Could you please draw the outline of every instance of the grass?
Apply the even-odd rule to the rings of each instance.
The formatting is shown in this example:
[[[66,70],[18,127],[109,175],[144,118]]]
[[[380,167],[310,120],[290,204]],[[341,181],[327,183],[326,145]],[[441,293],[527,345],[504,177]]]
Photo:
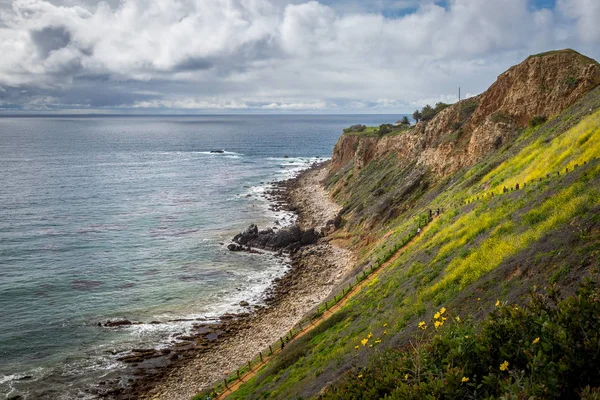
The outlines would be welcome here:
[[[344,132],[344,135],[349,136],[371,137],[394,136],[402,134],[410,130],[410,127],[394,127],[394,129],[384,135],[381,135],[378,126],[367,126],[366,129],[360,132]]]
[[[555,138],[542,136],[526,147],[516,156],[499,166],[484,177],[481,183],[489,187],[489,191],[499,192],[502,187],[514,188],[517,183],[521,184],[544,178],[549,174],[566,171],[566,168],[574,168],[576,164],[580,166],[587,162],[600,156],[600,110],[586,118],[573,128]]]
[[[345,216],[347,233],[361,239],[355,243],[359,250],[361,265],[379,265],[389,260],[413,233],[425,210],[445,207],[445,212],[431,223],[426,233],[422,235],[367,287],[349,301],[342,309],[343,317],[328,323],[327,329],[312,333],[302,340],[301,349],[277,356],[277,368],[264,370],[231,397],[239,399],[280,398],[302,398],[314,396],[325,386],[340,379],[339,388],[357,385],[367,394],[371,387],[361,386],[356,367],[371,365],[387,366],[394,372],[398,365],[387,364],[387,357],[396,357],[389,352],[409,343],[418,323],[427,318],[433,308],[443,305],[458,312],[462,310],[480,318],[493,308],[496,298],[515,298],[534,282],[552,282],[565,286],[578,274],[598,264],[599,253],[598,214],[600,207],[600,135],[600,110],[589,115],[590,103],[599,99],[590,97],[583,103],[542,125],[525,129],[509,150],[505,149],[432,187],[415,165],[404,166],[392,157],[371,163],[360,171],[346,170],[330,187],[337,191],[336,198],[345,205]],[[422,394],[416,386],[425,388],[433,393],[444,389],[442,376],[454,385],[463,375],[459,364],[434,364],[433,379],[422,381],[411,380],[406,393]],[[469,375],[470,383],[494,387],[524,389],[515,383],[520,376],[511,376],[512,381],[502,381],[507,376],[495,374],[483,381],[485,375],[482,371],[477,377]],[[385,377],[393,390],[397,389],[404,372],[395,373]],[[502,188],[525,182],[526,189],[498,195]],[[515,278],[503,278],[522,268],[530,268],[534,272]],[[564,239],[569,251],[558,251],[549,244]],[[377,374],[363,374],[364,381],[376,384],[382,383]],[[466,342],[454,342],[453,350],[467,346]],[[504,342],[507,336],[497,336],[498,343]],[[384,193],[373,194],[377,188],[385,188]],[[493,197],[481,195],[492,191],[497,194]],[[360,342],[372,334],[365,346]],[[542,267],[550,259],[551,267]]]

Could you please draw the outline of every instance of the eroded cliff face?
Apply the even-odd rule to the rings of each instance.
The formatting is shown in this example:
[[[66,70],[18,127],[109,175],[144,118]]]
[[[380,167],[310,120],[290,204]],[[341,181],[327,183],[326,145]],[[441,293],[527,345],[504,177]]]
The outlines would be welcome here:
[[[399,162],[409,164],[415,161],[418,166],[423,166],[432,172],[434,177],[442,178],[464,167],[472,165],[516,136],[520,130],[535,116],[552,117],[567,108],[595,87],[600,84],[600,64],[572,50],[563,50],[529,57],[525,61],[503,73],[491,87],[479,96],[461,101],[442,111],[430,121],[420,123],[405,133],[396,136],[368,137],[352,135],[342,135],[335,147],[332,156],[331,173],[335,173],[352,160],[356,169],[361,169],[374,159],[384,158],[393,152],[398,156]]]

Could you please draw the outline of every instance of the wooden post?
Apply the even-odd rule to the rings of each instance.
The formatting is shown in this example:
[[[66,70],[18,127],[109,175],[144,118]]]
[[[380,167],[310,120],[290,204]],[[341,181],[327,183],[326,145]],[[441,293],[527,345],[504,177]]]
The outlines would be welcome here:
[[[224,381],[224,385],[227,390],[228,390],[228,387],[227,380],[225,377]]]
[[[271,354],[272,356],[273,352],[271,345],[269,345],[270,356]]]
[[[259,354],[260,362],[263,363],[264,362],[263,359],[262,352],[259,352]]]
[[[248,360],[248,365],[249,371],[252,371],[251,364],[250,360],[249,362]]]

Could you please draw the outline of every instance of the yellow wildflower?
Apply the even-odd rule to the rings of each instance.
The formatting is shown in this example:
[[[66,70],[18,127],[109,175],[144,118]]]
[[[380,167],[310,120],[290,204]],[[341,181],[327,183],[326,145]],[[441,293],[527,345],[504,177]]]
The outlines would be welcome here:
[[[406,374],[405,377],[406,380],[410,379],[409,378],[409,374]]]
[[[467,339],[469,339],[469,336],[467,335],[464,337]]]
[[[355,349],[359,349],[359,346],[357,345],[356,344]]]
[[[440,320],[445,321],[448,319],[446,317],[441,317],[443,318]]]
[[[443,325],[443,321],[435,321],[435,327],[436,329],[442,326]]]
[[[372,338],[372,333],[369,333],[367,336],[368,339]]]
[[[446,311],[446,308],[444,307],[442,307],[439,312],[443,315]]]
[[[379,339],[375,340],[375,344],[377,344],[381,343],[381,339],[377,338]]]
[[[425,330],[427,327],[425,321],[421,321],[418,325],[418,328]]]
[[[477,298],[477,301],[480,301],[481,299],[482,298]]]
[[[535,344],[539,342],[540,338],[538,337],[534,339],[532,343],[533,344]]]
[[[461,382],[465,383],[469,381],[470,379],[467,377],[462,377]]]
[[[500,363],[500,369],[501,371],[505,371],[508,370],[509,362],[505,360],[501,365]]]
[[[359,379],[363,377],[362,373],[361,375],[360,373],[358,376]]]
[[[387,330],[384,330],[383,333],[383,335],[387,335]]]
[[[500,306],[500,302],[498,299],[495,304],[496,307],[499,307]]]
[[[438,312],[437,311],[434,315],[434,319],[439,319],[440,317],[440,313]]]
[[[373,344],[370,344],[369,347],[372,348],[373,346]]]
[[[458,322],[460,322],[460,317],[458,316],[454,319]]]
[[[363,339],[361,341],[362,346],[365,346],[367,343],[369,339],[367,338]]]
[[[385,322],[383,326],[384,328],[388,326],[387,322],[386,324]]]

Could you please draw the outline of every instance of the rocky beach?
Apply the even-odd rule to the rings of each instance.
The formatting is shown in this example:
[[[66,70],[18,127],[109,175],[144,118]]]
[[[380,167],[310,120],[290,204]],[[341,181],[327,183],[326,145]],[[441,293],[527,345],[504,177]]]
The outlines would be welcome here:
[[[137,349],[121,359],[134,367],[136,376],[125,389],[119,387],[113,382],[102,382],[97,393],[106,398],[131,399],[187,399],[226,377],[230,372],[243,365],[289,331],[302,317],[329,296],[333,289],[341,283],[346,274],[354,266],[354,255],[329,235],[340,221],[336,218],[341,208],[332,200],[322,184],[328,173],[328,163],[318,163],[292,179],[276,183],[266,194],[274,211],[285,210],[294,212],[297,218],[293,227],[260,230],[255,226],[236,236],[231,244],[223,244],[233,251],[249,251],[258,257],[269,256],[261,253],[270,252],[289,261],[290,269],[280,278],[276,279],[265,295],[265,305],[251,305],[243,301],[241,305],[248,309],[247,313],[227,314],[214,321],[198,321],[191,334],[179,337],[178,342],[168,349]]]

